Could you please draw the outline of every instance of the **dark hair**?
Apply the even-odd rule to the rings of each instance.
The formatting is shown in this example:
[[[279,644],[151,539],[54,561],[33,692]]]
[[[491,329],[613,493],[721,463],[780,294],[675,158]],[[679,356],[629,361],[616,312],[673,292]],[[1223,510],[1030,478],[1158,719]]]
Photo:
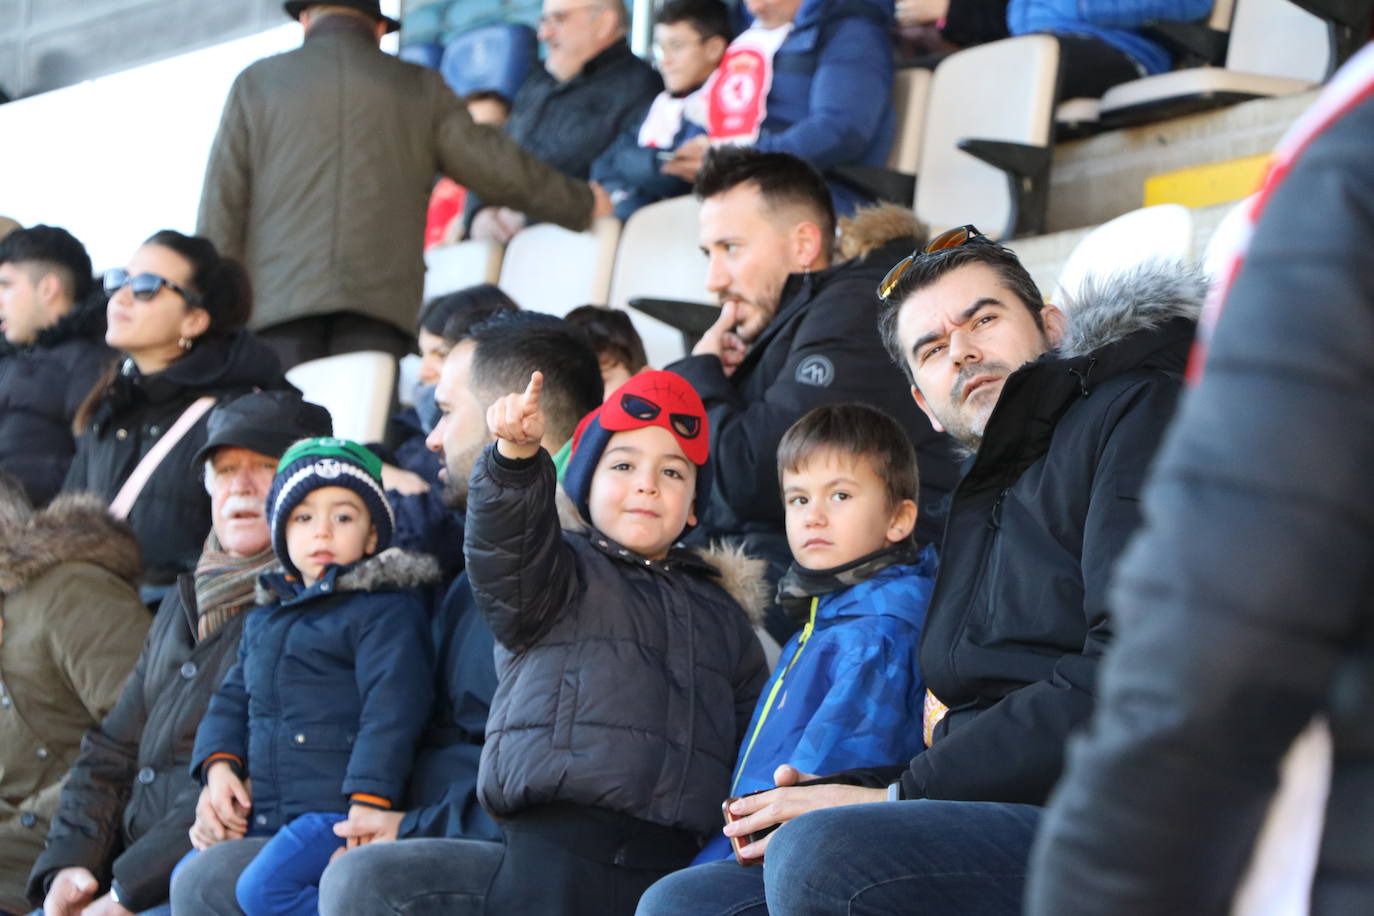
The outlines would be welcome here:
[[[493,284],[486,283],[468,287],[433,298],[422,307],[417,320],[417,329],[445,338],[450,346],[463,337],[471,326],[504,311],[518,311],[519,307],[509,296]]]
[[[647,356],[641,339],[634,327],[629,315],[622,310],[593,305],[585,305],[574,309],[565,316],[565,320],[583,331],[599,359],[605,355],[616,363],[623,366],[633,375],[648,365]]]
[[[803,209],[820,229],[823,250],[828,258],[833,248],[836,217],[830,192],[819,172],[804,160],[786,153],[760,151],[749,147],[723,146],[711,150],[705,157],[694,187],[695,196],[702,201],[725,193],[740,185],[751,183],[757,188],[767,209],[774,212],[786,206]]]
[[[144,244],[166,248],[188,261],[192,265],[191,289],[201,297],[200,306],[210,315],[210,325],[205,336],[228,336],[244,327],[251,315],[253,306],[252,288],[247,271],[237,260],[222,256],[210,239],[198,236],[188,236],[174,230],[162,230],[149,237]]]
[[[910,440],[900,425],[884,411],[870,405],[857,403],[826,404],[810,410],[792,425],[783,436],[776,451],[779,482],[786,471],[796,472],[817,454],[829,450],[867,459],[878,478],[884,482],[888,506],[893,509],[904,499],[918,501],[919,475],[916,455]]]
[[[50,272],[56,274],[66,293],[75,302],[80,303],[90,295],[93,287],[92,265],[85,246],[65,229],[44,225],[36,225],[27,229],[18,229],[5,236],[0,243],[0,264],[7,263],[30,266],[45,274]]]
[[[666,0],[654,18],[654,24],[669,25],[686,22],[696,31],[702,40],[720,36],[728,42],[732,36],[728,9],[721,0]]]
[[[475,344],[470,373],[473,392],[481,402],[489,403],[506,394],[524,390],[533,371],[542,371],[544,379],[541,405],[546,415],[551,437],[562,440],[570,439],[579,421],[602,402],[604,388],[597,358],[580,331],[562,319],[536,312],[504,312],[472,328],[468,336]]]
[[[484,101],[496,102],[504,107],[508,115],[512,108],[512,100],[502,92],[492,89],[480,89],[468,93],[463,98],[464,105],[469,105],[475,102]]]
[[[1044,300],[1039,288],[1013,251],[990,240],[975,239],[960,246],[928,254],[918,255],[902,276],[887,299],[880,305],[878,323],[881,339],[890,356],[914,386],[915,376],[897,332],[898,318],[904,301],[914,293],[934,283],[947,273],[969,264],[983,264],[993,269],[1007,288],[1016,295],[1030,312],[1038,329],[1045,330],[1042,314]]]

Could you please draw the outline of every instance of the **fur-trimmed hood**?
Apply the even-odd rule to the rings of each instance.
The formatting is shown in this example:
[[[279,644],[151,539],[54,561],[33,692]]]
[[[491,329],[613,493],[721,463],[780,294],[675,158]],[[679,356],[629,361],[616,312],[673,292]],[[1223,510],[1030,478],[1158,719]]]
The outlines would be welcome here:
[[[260,577],[256,591],[256,598],[259,605],[290,601],[313,589],[322,581],[335,580],[331,590],[337,592],[375,592],[419,587],[437,583],[442,577],[441,564],[432,556],[392,547],[341,570],[334,568],[307,590],[298,580],[288,579],[281,567]]]
[[[61,494],[44,510],[31,514],[23,521],[24,514],[9,506],[0,515],[15,520],[0,526],[0,594],[13,594],[54,567],[67,562],[94,563],[136,587],[142,568],[139,544],[131,528],[112,517],[103,501],[91,494]]]
[[[912,250],[925,243],[927,232],[912,210],[889,202],[858,209],[852,217],[840,218],[839,223],[839,237],[836,256],[837,260],[848,260],[867,257],[871,252],[897,240],[909,242]]]
[[[1156,330],[1175,319],[1197,322],[1208,285],[1207,278],[1199,264],[1155,259],[1125,270],[1086,277],[1077,294],[1061,305],[1068,318],[1065,334],[1056,349],[1056,355],[1068,359],[1092,354],[1139,332]]]
[[[689,555],[712,571],[709,577],[724,589],[741,607],[752,625],[762,626],[768,604],[767,564],[765,560],[746,554],[741,547],[718,541],[702,548],[675,549],[676,553]],[[562,530],[582,534],[590,534],[594,530],[582,516],[559,484],[555,492],[555,502]]]

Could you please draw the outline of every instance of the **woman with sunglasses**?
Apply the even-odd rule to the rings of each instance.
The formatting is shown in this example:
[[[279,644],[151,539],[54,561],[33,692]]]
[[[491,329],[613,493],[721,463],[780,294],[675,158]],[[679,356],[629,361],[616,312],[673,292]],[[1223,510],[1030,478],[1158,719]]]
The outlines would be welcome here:
[[[127,519],[140,539],[144,562],[143,597],[152,599],[195,563],[211,523],[210,504],[201,474],[189,465],[205,441],[209,399],[221,400],[257,389],[289,388],[274,353],[243,329],[253,306],[247,274],[237,262],[221,257],[211,241],[166,229],[153,235],[136,251],[126,267],[106,273],[108,344],[123,355],[87,397],[76,416],[77,450],[63,490],[93,491],[112,503],[114,510],[127,503]],[[137,468],[146,479],[140,490],[126,485]],[[166,436],[161,460],[147,457]]]

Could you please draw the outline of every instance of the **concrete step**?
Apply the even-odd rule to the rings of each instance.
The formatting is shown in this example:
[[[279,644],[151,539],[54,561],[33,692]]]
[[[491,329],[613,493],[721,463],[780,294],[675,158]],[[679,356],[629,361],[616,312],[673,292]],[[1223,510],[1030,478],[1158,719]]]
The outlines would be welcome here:
[[[1092,227],[1143,205],[1145,180],[1152,176],[1189,167],[1270,152],[1291,124],[1316,98],[1317,90],[1283,97],[1257,100],[1212,111],[1057,144],[1053,156],[1047,227],[1052,234],[1084,227]]]

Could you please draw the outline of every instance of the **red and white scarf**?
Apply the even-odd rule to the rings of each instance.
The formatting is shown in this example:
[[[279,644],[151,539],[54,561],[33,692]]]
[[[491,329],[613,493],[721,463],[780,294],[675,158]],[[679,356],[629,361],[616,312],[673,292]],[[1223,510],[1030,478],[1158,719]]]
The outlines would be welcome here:
[[[712,144],[752,145],[757,139],[767,114],[767,97],[771,89],[773,74],[773,59],[778,49],[792,29],[792,23],[769,29],[756,26],[749,28],[733,41],[704,89],[707,96],[708,131]]]

